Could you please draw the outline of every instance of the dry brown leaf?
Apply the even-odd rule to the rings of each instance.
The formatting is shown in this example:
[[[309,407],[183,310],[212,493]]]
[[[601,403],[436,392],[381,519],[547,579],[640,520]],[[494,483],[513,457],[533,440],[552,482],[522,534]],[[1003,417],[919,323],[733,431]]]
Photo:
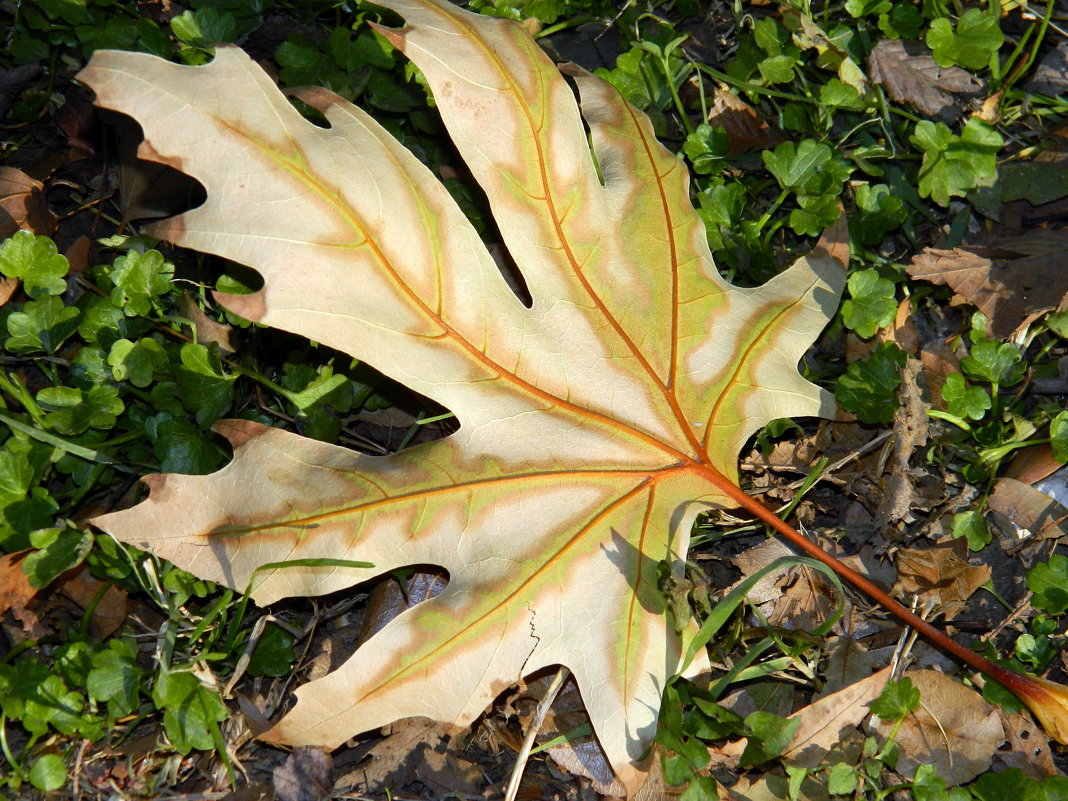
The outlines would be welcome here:
[[[790,796],[787,778],[772,773],[757,777],[742,776],[734,786],[727,788],[725,798],[729,801],[782,801],[792,798],[796,801],[827,801],[830,797],[825,787],[810,776],[803,779],[797,797]]]
[[[1058,771],[1054,763],[1049,743],[1049,737],[1029,714],[1020,712],[1010,714],[999,708],[997,713],[1006,735],[1007,745],[996,754],[996,759],[1006,768],[1020,768],[1033,779],[1040,780],[1047,776],[1056,775]]]
[[[933,765],[939,775],[950,787],[967,782],[989,769],[995,752],[1005,740],[1005,733],[993,706],[984,701],[979,693],[937,670],[905,671],[920,694],[922,705],[905,717],[897,731],[896,740],[900,748],[900,756],[896,766],[897,771],[910,778],[919,764]],[[886,736],[896,724],[873,718],[873,728]]]
[[[1027,484],[1009,477],[1002,477],[997,481],[988,502],[990,509],[1002,515],[1017,526],[1030,532],[1032,536],[1040,539],[1061,537],[1068,535],[1068,509],[1049,495]]]
[[[941,394],[941,390],[945,383],[946,378],[950,373],[959,372],[959,359],[952,347],[944,341],[935,341],[925,345],[921,351],[920,358],[924,368],[924,374],[928,385],[930,400],[933,407],[942,411],[947,411],[947,406]]]
[[[297,747],[290,754],[283,765],[275,767],[273,773],[273,785],[276,801],[325,801],[332,797],[334,787],[333,762],[329,753],[322,748],[308,747]]]
[[[29,230],[36,234],[48,236],[55,232],[56,218],[49,208],[43,191],[44,185],[17,168],[9,167],[0,167],[0,239],[5,239],[21,229]]]
[[[5,277],[0,277],[0,307],[4,306],[10,299],[20,284],[17,279]]]
[[[790,716],[790,720],[799,720],[800,724],[784,756],[796,764],[814,769],[824,763],[828,754],[846,738],[850,730],[856,728],[869,713],[870,703],[878,697],[886,683],[891,677],[892,668],[887,667],[830,695],[825,696]]]
[[[801,565],[792,571],[792,581],[789,577],[779,583],[784,586],[779,598],[773,602],[771,610],[765,610],[769,624],[776,627],[809,631],[815,628],[832,615],[838,604],[838,600],[833,589],[822,573]]]
[[[823,662],[824,686],[813,698],[814,702],[831,695],[872,675],[877,663],[875,658],[851,636],[838,636],[831,641]]]
[[[1006,338],[1023,325],[1040,314],[1055,308],[1063,308],[1068,299],[1068,271],[1063,266],[1068,253],[1068,230],[1037,230],[1029,234],[1011,237],[988,237],[978,243],[947,250],[929,248],[918,254],[906,268],[912,278],[950,286],[958,298],[975,306],[987,316],[990,336]]]
[[[357,766],[338,778],[338,785],[356,785],[370,793],[378,793],[417,782],[429,785],[438,790],[465,795],[479,795],[484,784],[477,766],[452,754],[450,736],[455,727],[423,718],[405,718],[381,729],[384,737],[370,746]]]
[[[109,584],[94,608],[90,622],[91,631],[94,636],[103,639],[114,633],[127,621],[127,593],[113,584]],[[87,568],[64,583],[60,589],[61,593],[84,609],[88,609],[93,600],[105,585],[103,581],[93,578]]]
[[[709,125],[722,127],[728,136],[729,142],[728,155],[736,155],[754,150],[769,149],[786,140],[786,136],[779,131],[771,127],[755,109],[739,97],[723,87],[717,87],[711,99],[707,121]]]
[[[237,342],[236,333],[232,326],[215,321],[206,314],[194,300],[188,291],[183,291],[179,299],[178,307],[180,314],[192,323],[195,334],[195,342],[204,345],[217,344],[221,353],[227,355],[235,353],[237,348]]]
[[[924,601],[930,599],[939,604],[946,619],[953,619],[974,592],[991,578],[991,568],[986,565],[972,565],[963,560],[948,548],[913,549],[901,548],[895,554],[898,577],[894,592],[905,597],[917,596]]]
[[[736,556],[731,557],[731,561],[743,576],[736,584],[726,590],[728,592],[747,578],[778,559],[795,555],[794,551],[777,539],[769,539],[760,545],[746,550]],[[778,599],[783,593],[779,583],[794,568],[782,567],[781,569],[767,573],[752,586],[747,594],[748,601],[755,605],[762,605]]]
[[[35,637],[39,630],[36,615],[28,608],[41,590],[33,588],[22,568],[22,562],[33,549],[29,549],[0,556],[0,617],[10,610],[21,623],[27,635]]]
[[[964,115],[959,99],[979,95],[983,86],[973,75],[958,67],[942,67],[932,57],[929,49],[920,42],[897,39],[885,39],[878,42],[868,57],[869,76],[873,82],[883,85],[896,102],[907,102],[925,114],[949,123]]]
[[[920,334],[912,318],[912,300],[907,297],[900,301],[893,323],[888,327],[877,332],[876,341],[881,342],[891,342],[907,353],[915,355],[921,344]]]
[[[626,797],[626,788],[615,776],[602,750],[596,741],[588,740],[580,743],[570,743],[548,749],[549,756],[562,769],[573,775],[589,779],[594,790],[601,795]],[[655,779],[651,772],[642,788],[655,786]]]
[[[1064,465],[1054,458],[1049,443],[1030,446],[1019,449],[1005,470],[1005,477],[1014,479],[1028,485],[1032,485],[1051,475]]]

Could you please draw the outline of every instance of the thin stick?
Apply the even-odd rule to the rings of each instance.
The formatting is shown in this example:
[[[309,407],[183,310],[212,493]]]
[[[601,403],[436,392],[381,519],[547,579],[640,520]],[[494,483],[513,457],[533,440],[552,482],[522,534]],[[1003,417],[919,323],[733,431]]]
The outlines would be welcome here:
[[[552,704],[570,675],[569,669],[561,666],[554,677],[543,699],[539,704],[517,756],[517,760],[514,768],[503,801],[515,801],[521,779],[535,739]]]

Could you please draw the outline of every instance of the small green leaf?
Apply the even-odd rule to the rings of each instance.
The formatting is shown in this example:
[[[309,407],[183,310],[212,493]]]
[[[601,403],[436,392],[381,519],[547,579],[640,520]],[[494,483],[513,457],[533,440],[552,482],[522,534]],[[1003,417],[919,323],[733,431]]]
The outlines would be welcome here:
[[[952,373],[947,376],[940,394],[947,405],[948,411],[953,415],[962,419],[980,420],[985,416],[985,412],[991,408],[991,399],[989,393],[981,387],[967,387],[963,374]]]
[[[160,674],[153,689],[153,699],[156,706],[164,711],[164,729],[173,746],[182,754],[187,754],[192,750],[209,750],[215,747],[211,732],[211,726],[227,718],[227,710],[216,693],[203,686],[196,676],[189,672],[163,670]]]
[[[798,200],[799,208],[792,210],[789,219],[790,226],[797,234],[812,236],[817,236],[837,219],[841,213],[836,195],[799,195]]]
[[[827,780],[827,791],[833,795],[843,795],[852,793],[858,784],[856,769],[851,765],[845,762],[834,765],[828,773]]]
[[[78,327],[79,310],[71,306],[65,306],[59,297],[45,296],[39,299],[25,303],[20,311],[12,312],[7,319],[7,326],[10,337],[4,344],[5,348],[14,353],[26,353],[36,351],[43,351],[49,354],[54,354],[62,344]]]
[[[155,372],[167,364],[167,355],[163,347],[156,340],[146,337],[134,342],[127,339],[119,339],[112,345],[108,355],[108,363],[111,367],[113,376],[116,381],[128,381],[136,387],[143,388],[151,385]]]
[[[92,661],[93,668],[88,675],[86,683],[86,690],[93,699],[107,704],[109,713],[114,719],[135,712],[138,707],[140,682],[144,672],[136,662],[136,648],[127,640],[112,640],[109,644],[109,648],[94,655]]]
[[[1019,635],[1014,645],[1014,653],[1017,658],[1030,665],[1033,670],[1042,672],[1057,654],[1057,650],[1052,647],[1049,639],[1046,635],[1037,637],[1029,633]]]
[[[286,675],[292,670],[292,666],[296,656],[292,647],[295,640],[293,636],[274,624],[268,624],[264,629],[262,634],[253,651],[247,667],[248,674],[254,676],[269,676],[276,677]]]
[[[910,39],[917,38],[924,23],[924,19],[919,9],[912,5],[907,5],[903,3],[894,3],[890,11],[884,14],[880,14],[878,23],[881,31],[890,39]]]
[[[47,792],[57,790],[65,784],[67,777],[67,771],[65,763],[59,755],[50,753],[42,756],[35,760],[29,772],[29,780],[32,786],[39,790]]]
[[[960,361],[961,370],[974,380],[984,381],[1006,387],[1018,383],[1026,374],[1026,367],[1019,347],[1010,343],[1000,343],[994,340],[984,338],[973,344],[969,354]]]
[[[1068,801],[1068,777],[1061,775],[1054,775],[1052,776],[1046,776],[1042,781],[1042,792],[1044,797],[1044,801]]]
[[[797,62],[795,57],[783,54],[769,57],[759,62],[757,67],[765,83],[772,85],[792,82],[794,78],[794,69]]]
[[[774,150],[762,152],[763,163],[784,189],[789,189],[800,194],[819,195],[837,195],[841,190],[842,184],[851,172],[848,162],[836,156],[829,145],[806,138],[798,146],[791,142],[780,143]]]
[[[868,105],[861,97],[860,92],[852,86],[843,82],[835,76],[820,88],[820,104],[834,108],[840,108],[852,111],[863,111]]]
[[[160,471],[200,475],[213,472],[225,458],[223,452],[215,445],[207,440],[191,421],[184,419],[174,419],[164,413],[149,419],[146,425],[146,430],[153,445],[153,450],[160,462]]]
[[[903,199],[894,194],[888,185],[884,184],[869,185],[863,184],[856,188],[855,197],[858,213],[851,215],[849,221],[850,231],[864,245],[876,245],[882,242],[888,232],[900,226],[909,217]]]
[[[937,62],[943,66],[959,65],[972,70],[979,70],[989,66],[992,57],[1000,48],[1004,40],[997,18],[984,9],[970,8],[963,13],[954,28],[949,19],[943,17],[934,20],[926,35],[926,42]]]
[[[24,289],[32,299],[44,294],[59,295],[65,291],[66,285],[64,278],[69,271],[69,264],[66,258],[58,253],[56,246],[52,240],[44,236],[36,236],[29,231],[21,230],[0,244],[0,274],[8,277],[22,280]]]
[[[1018,768],[1009,768],[998,772],[987,772],[978,777],[969,787],[975,798],[983,801],[1045,801],[1041,785]]]
[[[950,196],[963,196],[975,188],[993,186],[997,176],[997,154],[1004,142],[1001,136],[987,123],[976,117],[971,117],[958,138],[945,124],[922,120],[916,126],[910,142],[924,152],[919,175],[919,192],[922,197],[928,197],[943,206],[948,206]]]
[[[394,64],[394,50],[387,40],[376,31],[363,31],[353,39],[351,30],[339,27],[330,34],[329,47],[336,63],[344,70],[353,71],[365,66],[386,70],[391,69]]]
[[[180,351],[181,366],[177,367],[175,374],[180,399],[185,406],[196,414],[197,424],[206,427],[219,418],[230,406],[233,394],[233,386],[236,376],[224,374],[218,353],[202,345],[190,343],[183,345]]]
[[[642,111],[654,107],[662,107],[670,98],[665,84],[663,93],[658,91],[658,84],[652,81],[651,77],[654,73],[643,66],[647,54],[640,47],[633,47],[630,51],[623,53],[617,58],[615,68],[609,70],[602,68],[595,71],[597,75],[611,84],[630,102]]]
[[[893,343],[885,342],[879,344],[866,360],[851,363],[844,375],[839,378],[835,388],[835,397],[846,410],[856,414],[861,422],[869,424],[890,422],[898,406],[896,394],[901,381],[900,370],[908,356]]]
[[[794,49],[789,47],[790,37],[787,31],[773,17],[762,17],[753,22],[753,35],[756,43],[768,56],[775,56]]]
[[[1062,312],[1052,312],[1046,315],[1044,321],[1049,328],[1051,330],[1059,336],[1068,340],[1068,311]]]
[[[38,589],[46,587],[61,574],[82,562],[93,545],[92,535],[88,531],[65,527],[54,527],[35,531],[30,536],[30,543],[37,550],[26,557],[22,566],[31,586]]]
[[[1050,427],[1050,445],[1053,457],[1058,461],[1062,463],[1068,462],[1068,411],[1061,411],[1051,420]]]
[[[24,725],[29,721],[44,723],[65,735],[81,735],[93,740],[102,736],[104,728],[103,722],[97,715],[82,715],[85,703],[82,696],[79,692],[69,689],[58,675],[49,675],[26,695]]]
[[[845,9],[852,17],[857,18],[865,16],[883,14],[890,11],[892,6],[890,0],[848,0],[845,4]]]
[[[848,279],[848,289],[850,297],[843,302],[842,309],[843,321],[846,326],[864,338],[871,338],[878,329],[890,325],[893,321],[897,313],[896,289],[894,283],[880,276],[876,269],[867,269],[851,273]]]
[[[870,706],[871,712],[885,721],[895,721],[903,718],[918,707],[920,702],[920,694],[908,676],[900,679],[888,681],[878,698],[873,701]]]
[[[683,146],[683,151],[690,160],[698,174],[711,174],[719,172],[723,166],[725,157],[729,148],[729,141],[726,133],[722,127],[701,123],[694,131],[687,136]]]
[[[982,514],[977,511],[972,510],[955,514],[952,523],[952,536],[956,538],[965,537],[970,551],[979,551],[991,542],[991,535]]]
[[[173,594],[172,602],[178,606],[184,606],[192,597],[203,598],[212,591],[213,585],[208,581],[200,579],[184,570],[172,567],[165,575],[163,581],[163,587]]]
[[[1050,614],[1059,615],[1068,610],[1068,558],[1060,554],[1053,554],[1046,563],[1040,563],[1027,572],[1027,586],[1033,592],[1032,605]]]
[[[157,250],[150,250],[142,254],[135,251],[130,251],[115,260],[110,276],[114,286],[111,295],[113,303],[129,317],[144,317],[149,315],[157,298],[165,293],[171,288],[174,269],[174,265],[164,259]]]
[[[938,775],[936,767],[928,763],[921,763],[916,768],[913,779],[912,790],[915,801],[948,801],[945,796],[946,786],[945,781]]]
[[[825,144],[805,139],[797,147],[791,142],[782,142],[773,150],[762,152],[763,163],[784,189],[803,190],[810,181],[817,175],[832,156],[830,148]]]
[[[781,755],[792,739],[800,724],[800,719],[787,719],[765,711],[755,711],[744,719],[748,741],[739,762],[739,766],[746,767],[755,766]]]
[[[57,387],[42,389],[36,398],[43,409],[52,410],[45,418],[47,424],[58,433],[69,436],[75,436],[83,433],[90,428],[107,430],[115,426],[118,418],[125,406],[118,396],[118,388],[101,384],[92,386],[89,390],[84,392],[75,388],[65,387]]]
[[[93,296],[82,307],[82,315],[78,328],[78,334],[88,342],[110,346],[120,338],[128,338],[134,335],[134,330],[143,327],[148,322],[127,317],[115,306],[110,297]]]

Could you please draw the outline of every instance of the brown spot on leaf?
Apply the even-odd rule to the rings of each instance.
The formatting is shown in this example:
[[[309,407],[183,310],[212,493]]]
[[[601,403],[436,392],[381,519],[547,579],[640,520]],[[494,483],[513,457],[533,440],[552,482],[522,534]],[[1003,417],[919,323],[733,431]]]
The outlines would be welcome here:
[[[406,36],[411,30],[411,26],[406,25],[402,28],[397,29],[384,26],[373,22],[367,23],[377,32],[389,41],[394,47],[403,52],[406,41]]]
[[[248,441],[273,430],[269,427],[253,421],[240,419],[226,419],[218,421],[212,426],[212,430],[224,437],[231,443],[235,450],[242,448]]]

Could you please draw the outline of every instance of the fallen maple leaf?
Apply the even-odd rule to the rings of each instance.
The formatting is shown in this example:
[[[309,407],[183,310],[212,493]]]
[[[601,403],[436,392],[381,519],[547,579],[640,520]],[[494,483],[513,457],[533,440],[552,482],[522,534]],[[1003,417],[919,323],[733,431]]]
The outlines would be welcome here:
[[[714,505],[753,504],[737,487],[737,451],[759,427],[781,416],[834,414],[833,398],[798,375],[797,361],[837,308],[848,253],[843,224],[811,254],[760,289],[727,285],[714,267],[701,222],[689,203],[686,165],[655,142],[650,122],[606,83],[577,69],[568,71],[581,93],[581,115],[571,87],[520,25],[470,14],[440,0],[388,0],[407,26],[382,32],[422,68],[455,144],[485,191],[509,251],[523,274],[534,303],[524,308],[450,195],[425,167],[365,113],[323,89],[298,94],[325,114],[329,129],[305,121],[254,63],[239,50],[222,48],[206,67],[179,66],[140,53],[98,52],[79,78],[96,90],[99,104],[136,117],[146,133],[141,155],[179,168],[205,184],[205,205],[149,229],[157,237],[253,266],[265,277],[263,291],[218,299],[236,313],[349,352],[455,412],[462,425],[451,437],[386,457],[371,457],[239,419],[216,426],[234,444],[234,461],[213,476],[151,476],[149,501],[94,521],[103,529],[206,578],[243,590],[265,562],[320,558],[369,560],[374,568],[296,567],[261,571],[252,592],[257,602],[332,592],[408,564],[440,564],[451,580],[443,593],[393,620],[337,671],[298,690],[299,703],[265,738],[279,743],[331,745],[407,715],[466,724],[520,676],[560,663],[574,672],[601,745],[630,792],[640,786],[666,680],[680,669],[684,638],[676,634],[656,576],[660,562],[680,568],[695,516]]]
[[[1036,229],[1028,233],[1015,236],[986,236],[951,250],[928,248],[913,258],[906,270],[912,278],[950,286],[958,298],[975,306],[987,316],[989,332],[994,338],[1006,338],[1044,312],[1068,307],[1068,275],[1062,266],[1068,247],[1068,231],[1057,229]]]
[[[716,273],[699,218],[689,204],[686,167],[656,143],[648,120],[599,79],[569,68],[582,102],[521,26],[464,12],[443,0],[379,0],[407,20],[402,30],[379,29],[421,67],[455,144],[485,192],[509,252],[525,278],[532,302],[521,303],[449,193],[418,160],[366,114],[325,89],[296,93],[326,116],[327,129],[304,120],[256,65],[238,50],[221,48],[209,66],[181,67],[144,54],[99,51],[79,77],[97,91],[99,104],[136,116],[146,134],[140,155],[183,170],[204,184],[208,200],[194,210],[148,229],[160,238],[256,267],[266,284],[257,294],[219,297],[235,313],[347,351],[454,411],[463,425],[453,436],[386,457],[367,456],[239,419],[215,427],[234,444],[234,461],[213,476],[151,476],[149,501],[95,521],[119,539],[146,548],[205,578],[251,592],[256,601],[329,593],[407,565],[439,565],[450,573],[445,591],[391,621],[338,670],[297,690],[298,704],[263,738],[280,743],[337,746],[353,735],[403,717],[423,716],[464,726],[520,676],[557,664],[574,673],[600,744],[630,793],[642,782],[665,683],[680,668],[692,625],[677,635],[658,578],[661,563],[680,571],[695,516],[713,505],[741,505],[949,652],[1016,691],[1057,738],[1068,739],[1068,688],[1012,673],[950,639],[841,562],[818,548],[737,487],[736,455],[747,438],[774,417],[834,414],[833,398],[799,376],[796,363],[836,309],[849,250],[841,220],[814,252],[759,289],[733,288]]]

